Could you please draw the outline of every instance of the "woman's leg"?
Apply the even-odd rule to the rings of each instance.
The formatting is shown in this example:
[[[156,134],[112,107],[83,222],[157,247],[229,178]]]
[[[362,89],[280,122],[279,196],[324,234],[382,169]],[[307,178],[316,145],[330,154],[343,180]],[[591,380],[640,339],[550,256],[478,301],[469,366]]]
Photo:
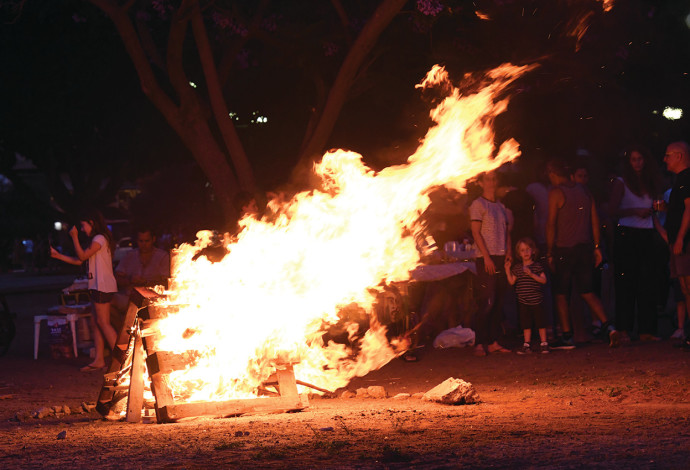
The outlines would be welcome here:
[[[95,316],[90,319],[89,323],[92,331],[92,335],[94,339],[95,356],[94,359],[87,367],[102,367],[105,365],[104,354],[104,340],[100,330],[97,325],[97,322]]]
[[[113,349],[115,345],[117,334],[115,330],[110,323],[110,302],[106,303],[93,303],[96,316],[96,323],[105,340],[111,349]]]

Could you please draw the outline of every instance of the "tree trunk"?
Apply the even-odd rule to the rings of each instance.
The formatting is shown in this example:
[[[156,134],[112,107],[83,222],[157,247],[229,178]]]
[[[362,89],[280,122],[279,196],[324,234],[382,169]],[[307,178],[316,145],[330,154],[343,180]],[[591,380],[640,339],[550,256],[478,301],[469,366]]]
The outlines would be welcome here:
[[[405,5],[406,0],[384,0],[368,21],[351,48],[340,69],[329,94],[320,119],[312,134],[306,137],[305,142],[300,153],[300,160],[318,158],[324,150],[328,139],[332,132],[340,112],[362,63],[369,53],[380,35]]]

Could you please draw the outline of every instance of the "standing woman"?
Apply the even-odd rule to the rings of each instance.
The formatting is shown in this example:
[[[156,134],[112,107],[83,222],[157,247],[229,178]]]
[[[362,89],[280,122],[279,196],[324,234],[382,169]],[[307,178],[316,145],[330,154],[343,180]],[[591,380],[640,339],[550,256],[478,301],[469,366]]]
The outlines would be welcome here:
[[[507,280],[502,271],[506,261],[511,261],[511,249],[510,232],[512,216],[509,211],[497,198],[498,179],[495,171],[480,174],[478,182],[483,194],[472,202],[469,209],[473,237],[481,255],[476,260],[479,301],[479,308],[475,316],[474,329],[476,334],[474,356],[485,356],[489,353],[509,353],[510,351],[499,344],[498,339],[502,332],[503,308],[503,301],[507,288]]]
[[[114,244],[112,235],[99,212],[93,211],[80,221],[82,230],[91,240],[89,247],[84,251],[78,239],[78,230],[74,225],[69,232],[75,248],[76,258],[64,255],[51,247],[51,257],[75,265],[81,265],[84,261],[88,261],[88,269],[89,275],[88,284],[90,296],[94,307],[95,321],[91,322],[94,340],[96,355],[92,363],[80,369],[83,372],[95,371],[105,367],[104,350],[104,339],[112,350],[114,346],[117,334],[110,323],[110,301],[117,290],[117,286],[112,267],[112,256]]]
[[[618,219],[614,235],[615,291],[615,306],[616,328],[628,339],[634,327],[637,309],[638,332],[641,340],[657,340],[656,331],[656,316],[655,269],[655,232],[658,222],[653,212],[653,197],[662,191],[656,165],[648,152],[640,147],[632,146],[624,154],[622,176],[615,179],[611,194],[610,207],[613,217]]]

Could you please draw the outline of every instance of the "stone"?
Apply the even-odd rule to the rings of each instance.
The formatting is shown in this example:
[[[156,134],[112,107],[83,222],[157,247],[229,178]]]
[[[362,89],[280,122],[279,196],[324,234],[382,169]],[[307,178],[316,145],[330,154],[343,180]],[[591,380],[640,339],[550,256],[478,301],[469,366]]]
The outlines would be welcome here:
[[[63,412],[65,415],[69,415],[71,414],[71,410],[68,405],[64,405],[63,408]]]
[[[367,388],[367,390],[368,395],[372,398],[387,398],[387,393],[384,387],[382,386],[371,386]]]
[[[32,415],[30,412],[26,411],[21,411],[23,412],[16,412],[15,415],[15,420],[19,422],[25,422],[31,419],[32,419]]]
[[[423,398],[425,394],[424,392],[417,392],[413,394],[412,393],[412,398],[417,399],[423,399]]]
[[[53,414],[54,412],[52,408],[47,407],[43,407],[34,412],[34,417],[38,419],[42,419]]]
[[[66,430],[65,432],[64,430],[59,433],[58,432],[57,439],[60,440],[64,440],[66,437]]]
[[[401,400],[410,398],[412,396],[408,393],[398,393],[392,398],[396,400]]]
[[[471,383],[451,377],[425,393],[423,397],[424,400],[453,405],[470,404],[474,404],[479,402],[479,396]]]
[[[341,393],[341,398],[346,399],[353,398],[357,395],[353,392],[348,390],[346,390]]]
[[[369,396],[368,389],[364,388],[358,388],[356,391],[356,397],[359,398],[369,398]]]

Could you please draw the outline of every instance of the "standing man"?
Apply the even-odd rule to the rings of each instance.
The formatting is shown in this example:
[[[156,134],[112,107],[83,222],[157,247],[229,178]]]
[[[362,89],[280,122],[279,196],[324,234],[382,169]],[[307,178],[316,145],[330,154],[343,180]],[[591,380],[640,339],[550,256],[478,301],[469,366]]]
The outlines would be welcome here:
[[[686,305],[690,305],[690,254],[688,250],[688,241],[690,241],[690,147],[687,142],[679,141],[668,145],[664,157],[664,161],[668,170],[676,175],[676,179],[671,191],[665,225],[670,249],[670,265],[671,277],[677,277],[683,294],[686,300]],[[687,338],[682,345],[683,350],[690,351],[690,343]]]
[[[594,199],[585,187],[572,181],[564,163],[559,160],[552,160],[547,163],[547,174],[553,187],[549,193],[549,210],[546,229],[547,247],[547,261],[555,274],[554,287],[557,309],[562,330],[562,336],[551,345],[551,349],[575,349],[568,305],[568,297],[573,280],[578,293],[589,307],[593,315],[602,322],[602,330],[608,331],[610,347],[619,347],[619,335],[614,326],[608,321],[601,301],[593,291],[592,273],[593,267],[601,263],[599,222]]]
[[[133,287],[167,285],[167,281],[170,275],[170,258],[168,252],[154,246],[156,239],[151,229],[143,228],[137,231],[137,248],[127,253],[115,270],[115,277],[117,281],[118,290],[111,303],[115,310],[121,315],[127,310],[130,294]]]

